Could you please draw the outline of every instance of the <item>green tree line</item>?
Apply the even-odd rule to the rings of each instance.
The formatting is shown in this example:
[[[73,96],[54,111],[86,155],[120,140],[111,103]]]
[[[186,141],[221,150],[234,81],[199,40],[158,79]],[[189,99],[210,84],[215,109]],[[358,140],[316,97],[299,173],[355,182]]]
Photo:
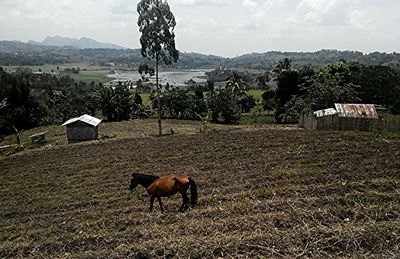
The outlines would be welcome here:
[[[103,118],[108,121],[117,121],[140,117],[145,118],[151,116],[157,105],[154,93],[150,96],[150,106],[144,106],[141,97],[129,82],[110,86],[99,84],[78,82],[67,76],[58,77],[50,74],[34,74],[30,70],[20,69],[12,73],[7,72],[0,68],[0,135],[14,132],[14,128],[21,130],[49,124],[59,124],[70,118],[86,113],[94,115],[101,113]],[[289,59],[278,62],[273,71],[263,73],[269,80],[264,80],[262,88],[266,90],[262,96],[264,109],[269,112],[274,112],[277,123],[297,122],[300,111],[312,111],[334,107],[334,103],[365,103],[382,105],[389,113],[400,114],[400,71],[392,67],[380,65],[364,65],[359,63],[343,61],[328,65],[320,69],[313,69],[308,66],[294,67]],[[191,81],[186,89],[179,89],[172,86],[164,87],[160,95],[160,101],[163,118],[198,120],[206,118],[219,123],[238,123],[243,113],[249,112],[256,104],[255,98],[246,92],[249,86],[239,73],[234,73],[221,85],[208,80],[204,85]]]
[[[263,94],[263,102],[265,110],[275,110],[275,118],[278,123],[287,122],[296,122],[301,111],[312,111],[334,107],[334,103],[360,103],[381,105],[385,108],[387,112],[394,114],[400,114],[400,70],[389,66],[377,65],[366,65],[355,62],[348,63],[344,60],[334,64],[330,64],[320,69],[314,70],[307,66],[296,68],[292,67],[290,59],[283,59],[276,67],[273,72],[273,76],[277,86],[275,90],[270,89]]]
[[[255,53],[243,55],[233,58],[226,58],[213,55],[207,55],[196,53],[191,53],[179,52],[179,62],[167,66],[176,69],[216,68],[221,66],[225,68],[236,69],[274,70],[277,62],[286,57],[290,58],[297,67],[308,65],[314,68],[321,68],[329,64],[335,63],[342,59],[367,65],[382,65],[396,67],[400,65],[400,53],[383,53],[377,52],[366,54],[360,52],[352,51],[322,50],[314,52],[288,52],[272,51],[264,53]],[[114,49],[77,49],[61,47],[42,46],[20,42],[0,41],[0,66],[18,66],[27,65],[31,66],[38,65],[51,64],[55,65],[73,63],[87,63],[106,66],[110,63],[114,63],[129,66],[137,67],[147,59],[142,57],[140,49],[126,49],[122,50]],[[167,67],[165,64],[161,67]]]
[[[112,87],[101,84],[78,82],[67,76],[57,77],[51,74],[35,74],[27,69],[17,69],[16,72],[9,73],[0,68],[0,134],[8,134],[15,131],[14,129],[22,130],[44,125],[59,124],[73,117],[79,116],[86,113],[94,116],[99,110],[102,114],[104,119],[110,121],[126,120],[134,116],[141,116],[146,113],[141,106],[142,102],[141,98],[132,91],[131,86],[127,83],[120,83]]]

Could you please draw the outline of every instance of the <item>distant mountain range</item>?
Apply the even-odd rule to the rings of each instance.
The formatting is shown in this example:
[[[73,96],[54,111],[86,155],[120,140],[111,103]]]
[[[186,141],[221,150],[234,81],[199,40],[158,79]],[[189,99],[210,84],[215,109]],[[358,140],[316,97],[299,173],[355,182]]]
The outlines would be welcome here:
[[[50,37],[52,36],[47,36],[44,40],[43,42],[29,41],[28,44],[42,45],[46,46],[67,47],[71,47],[79,49],[127,49],[123,47],[115,44],[98,42],[96,40],[85,37],[80,38],[80,39],[57,36]]]

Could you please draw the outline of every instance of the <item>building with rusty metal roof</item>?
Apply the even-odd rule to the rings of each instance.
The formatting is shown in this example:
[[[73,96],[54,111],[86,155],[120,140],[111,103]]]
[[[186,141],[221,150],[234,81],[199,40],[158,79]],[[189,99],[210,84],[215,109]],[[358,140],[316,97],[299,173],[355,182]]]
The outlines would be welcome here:
[[[337,104],[336,102],[335,106],[337,113],[339,117],[360,118],[365,118],[378,119],[379,117],[374,104]]]

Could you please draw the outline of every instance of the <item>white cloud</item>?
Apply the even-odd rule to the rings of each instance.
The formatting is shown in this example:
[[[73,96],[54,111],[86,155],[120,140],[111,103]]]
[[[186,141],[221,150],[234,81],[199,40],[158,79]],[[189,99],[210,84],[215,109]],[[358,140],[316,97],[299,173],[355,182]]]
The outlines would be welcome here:
[[[400,50],[398,44],[400,33],[392,29],[400,26],[400,2],[392,0],[378,1],[362,0],[167,0],[177,20],[176,34],[177,38],[177,46],[183,51],[196,51],[230,56],[246,52],[276,50],[315,50],[323,48],[344,48],[358,50],[384,49],[388,51]],[[0,40],[10,39],[15,40],[41,40],[48,35],[57,35],[73,37],[87,36],[102,41],[115,42],[128,47],[138,47],[140,37],[136,23],[137,19],[136,6],[139,0],[8,0],[0,0]]]
[[[177,31],[191,34],[195,34],[199,35],[201,34],[205,34],[218,28],[218,24],[216,20],[210,17],[206,17],[189,19],[183,19],[179,17],[177,20],[177,25],[176,29]]]
[[[286,0],[266,0],[262,6],[256,11],[255,16],[257,19],[261,19],[263,18],[271,12],[277,9],[284,7]]]
[[[231,1],[227,0],[175,0],[174,3],[174,4],[184,6],[223,6],[231,3]]]
[[[358,10],[353,10],[350,15],[350,22],[349,20],[350,25],[351,25],[357,28],[365,30],[369,29],[371,25],[370,26],[370,21],[369,19],[365,17],[365,15],[362,11]]]
[[[263,5],[263,8],[266,9],[271,9],[279,7],[282,7],[285,3],[288,0],[266,0]]]
[[[254,20],[247,19],[243,19],[238,25],[238,28],[243,30],[254,31],[262,30],[263,26],[261,23]]]
[[[253,10],[255,10],[258,6],[259,5],[255,2],[251,0],[243,0],[241,5],[243,5],[241,6],[252,11]]]
[[[270,18],[273,14],[277,12],[283,7],[287,0],[267,0],[263,1],[257,0],[243,0],[241,5],[247,12],[243,13],[241,17],[238,21],[233,27],[238,29],[252,31],[260,31],[267,28],[271,25],[271,18]]]
[[[310,24],[315,24],[325,26],[338,26],[355,25],[360,28],[364,26],[360,18],[363,14],[360,10],[356,10],[359,2],[358,0],[303,0],[297,5],[296,10],[295,19],[298,21],[302,21],[306,22]]]

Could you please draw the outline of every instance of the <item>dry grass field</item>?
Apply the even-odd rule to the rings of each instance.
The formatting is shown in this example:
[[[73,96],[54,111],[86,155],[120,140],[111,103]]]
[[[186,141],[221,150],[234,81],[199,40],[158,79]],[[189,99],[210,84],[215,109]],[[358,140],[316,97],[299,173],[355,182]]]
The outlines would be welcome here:
[[[356,257],[395,258],[400,256],[400,137],[362,133],[340,132],[315,132],[303,130],[261,129],[247,128],[211,132],[207,134],[177,134],[160,138],[146,135],[71,145],[56,145],[49,149],[30,150],[0,159],[0,258],[28,257],[46,258],[81,257],[180,258],[317,257]],[[149,202],[146,192],[140,186],[132,193],[128,189],[131,172],[139,172],[156,175],[180,172],[190,175],[197,181],[199,190],[199,205],[186,213],[177,213],[181,197],[163,198],[167,212],[161,214],[157,202],[153,213],[148,213]]]
[[[145,137],[156,136],[158,133],[158,125],[156,119],[147,119],[143,120],[134,120],[108,123],[108,122],[101,123],[99,127],[99,137],[113,138],[118,139]],[[21,132],[21,143],[29,143],[31,135],[47,131],[48,133],[46,138],[51,145],[67,145],[66,136],[66,127],[59,125],[52,125],[32,129]],[[170,134],[171,128],[175,134],[194,134],[199,133],[202,127],[201,122],[197,121],[165,120],[163,120],[163,134]],[[212,124],[209,125],[209,131],[216,131],[227,130],[237,128],[241,128],[241,126],[235,125],[228,125]],[[0,146],[5,145],[16,144],[16,135],[10,135],[1,140],[0,141]],[[270,128],[275,126],[274,125],[264,125]]]

